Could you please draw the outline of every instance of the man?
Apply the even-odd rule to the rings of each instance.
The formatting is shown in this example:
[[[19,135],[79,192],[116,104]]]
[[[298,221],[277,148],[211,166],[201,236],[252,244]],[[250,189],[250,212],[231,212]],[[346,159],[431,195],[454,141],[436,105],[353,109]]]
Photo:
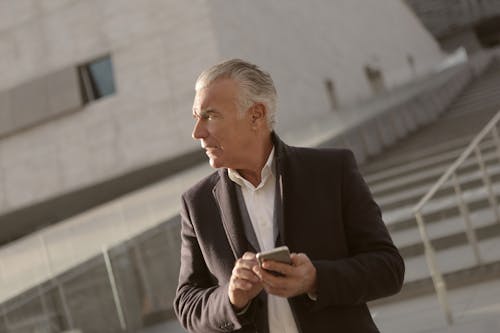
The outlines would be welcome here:
[[[399,292],[403,282],[404,264],[383,223],[380,212],[358,170],[352,153],[347,150],[298,148],[285,145],[273,131],[276,107],[276,91],[270,75],[248,62],[235,59],[218,64],[202,73],[197,81],[193,112],[195,123],[192,135],[205,150],[212,167],[219,169],[182,195],[181,264],[178,288],[174,305],[176,313],[183,326],[191,332],[343,332],[378,332],[366,305],[367,301]],[[254,253],[286,244],[291,249],[291,265],[267,260],[260,269]]]

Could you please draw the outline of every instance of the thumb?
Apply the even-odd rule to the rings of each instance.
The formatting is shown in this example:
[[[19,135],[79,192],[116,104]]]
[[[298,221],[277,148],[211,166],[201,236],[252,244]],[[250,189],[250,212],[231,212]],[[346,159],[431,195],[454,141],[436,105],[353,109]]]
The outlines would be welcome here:
[[[242,257],[242,259],[248,260],[252,260],[256,258],[256,257],[255,253],[249,252],[245,252]]]

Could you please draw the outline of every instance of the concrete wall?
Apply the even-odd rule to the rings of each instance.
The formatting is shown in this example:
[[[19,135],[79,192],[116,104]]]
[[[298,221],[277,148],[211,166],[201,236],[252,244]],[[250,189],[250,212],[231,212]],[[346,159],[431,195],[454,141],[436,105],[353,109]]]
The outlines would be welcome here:
[[[85,1],[21,1],[3,2],[0,11],[0,92],[69,66],[74,66],[104,54],[111,54],[115,75],[117,94],[88,105],[81,111],[0,140],[0,214],[68,191],[86,186],[198,147],[190,138],[191,119],[190,114],[193,92],[193,82],[201,69],[215,60],[215,44],[209,17],[204,0],[192,0],[188,3],[175,1]]]
[[[202,69],[221,59],[240,56],[259,63],[274,75],[280,95],[279,130],[283,132],[292,129],[311,117],[331,112],[324,80],[332,78],[340,105],[366,99],[371,93],[362,68],[367,64],[381,68],[388,88],[409,80],[413,73],[407,61],[407,54],[413,54],[417,73],[424,73],[442,58],[436,44],[400,0],[385,0],[374,3],[358,0],[316,0],[308,2],[283,0],[265,1],[222,1],[192,0],[188,1],[80,0],[21,0],[2,3],[0,10],[0,91],[6,91],[42,76],[83,63],[106,54],[112,57],[117,93],[87,105],[80,111],[20,132],[0,140],[0,215],[119,176],[127,172],[169,159],[199,147],[190,137],[192,121],[190,116],[195,78]]]
[[[441,60],[442,54],[437,44],[406,5],[400,0],[367,1],[363,0],[308,1],[306,5],[303,1],[265,0],[247,2],[237,1],[228,6],[225,0],[210,1],[211,14],[218,38],[220,59],[239,57],[249,59],[270,70],[279,91],[278,129],[282,132],[301,124],[312,117],[332,112],[325,85],[326,78],[333,81],[340,107],[369,98],[373,93],[365,75],[364,66],[369,65],[382,71],[388,89],[412,79],[415,73],[421,75],[428,72]],[[413,58],[415,69],[410,66],[407,59],[410,54]]]

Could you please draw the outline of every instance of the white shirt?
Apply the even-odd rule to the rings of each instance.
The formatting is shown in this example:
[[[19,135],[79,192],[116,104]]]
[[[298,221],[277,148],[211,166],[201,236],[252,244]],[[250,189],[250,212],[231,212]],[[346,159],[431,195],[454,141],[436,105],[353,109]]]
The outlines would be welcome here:
[[[255,187],[235,170],[229,169],[227,174],[231,180],[240,186],[248,213],[261,250],[262,251],[274,249],[276,236],[274,232],[274,215],[275,199],[281,200],[281,198],[276,198],[276,178],[273,172],[274,168],[274,148],[273,148],[261,172],[261,181],[259,185]],[[286,298],[268,294],[268,316],[270,333],[298,333],[298,331],[290,306]]]

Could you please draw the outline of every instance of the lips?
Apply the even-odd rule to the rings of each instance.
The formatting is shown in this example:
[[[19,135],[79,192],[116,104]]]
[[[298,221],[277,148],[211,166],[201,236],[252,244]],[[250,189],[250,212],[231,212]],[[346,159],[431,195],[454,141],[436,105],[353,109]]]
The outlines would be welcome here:
[[[219,149],[219,147],[217,146],[211,146],[203,144],[202,143],[202,148],[206,150],[210,150]]]
[[[206,154],[210,156],[216,154],[219,149],[219,147],[215,146],[203,146],[202,148],[204,149]]]

